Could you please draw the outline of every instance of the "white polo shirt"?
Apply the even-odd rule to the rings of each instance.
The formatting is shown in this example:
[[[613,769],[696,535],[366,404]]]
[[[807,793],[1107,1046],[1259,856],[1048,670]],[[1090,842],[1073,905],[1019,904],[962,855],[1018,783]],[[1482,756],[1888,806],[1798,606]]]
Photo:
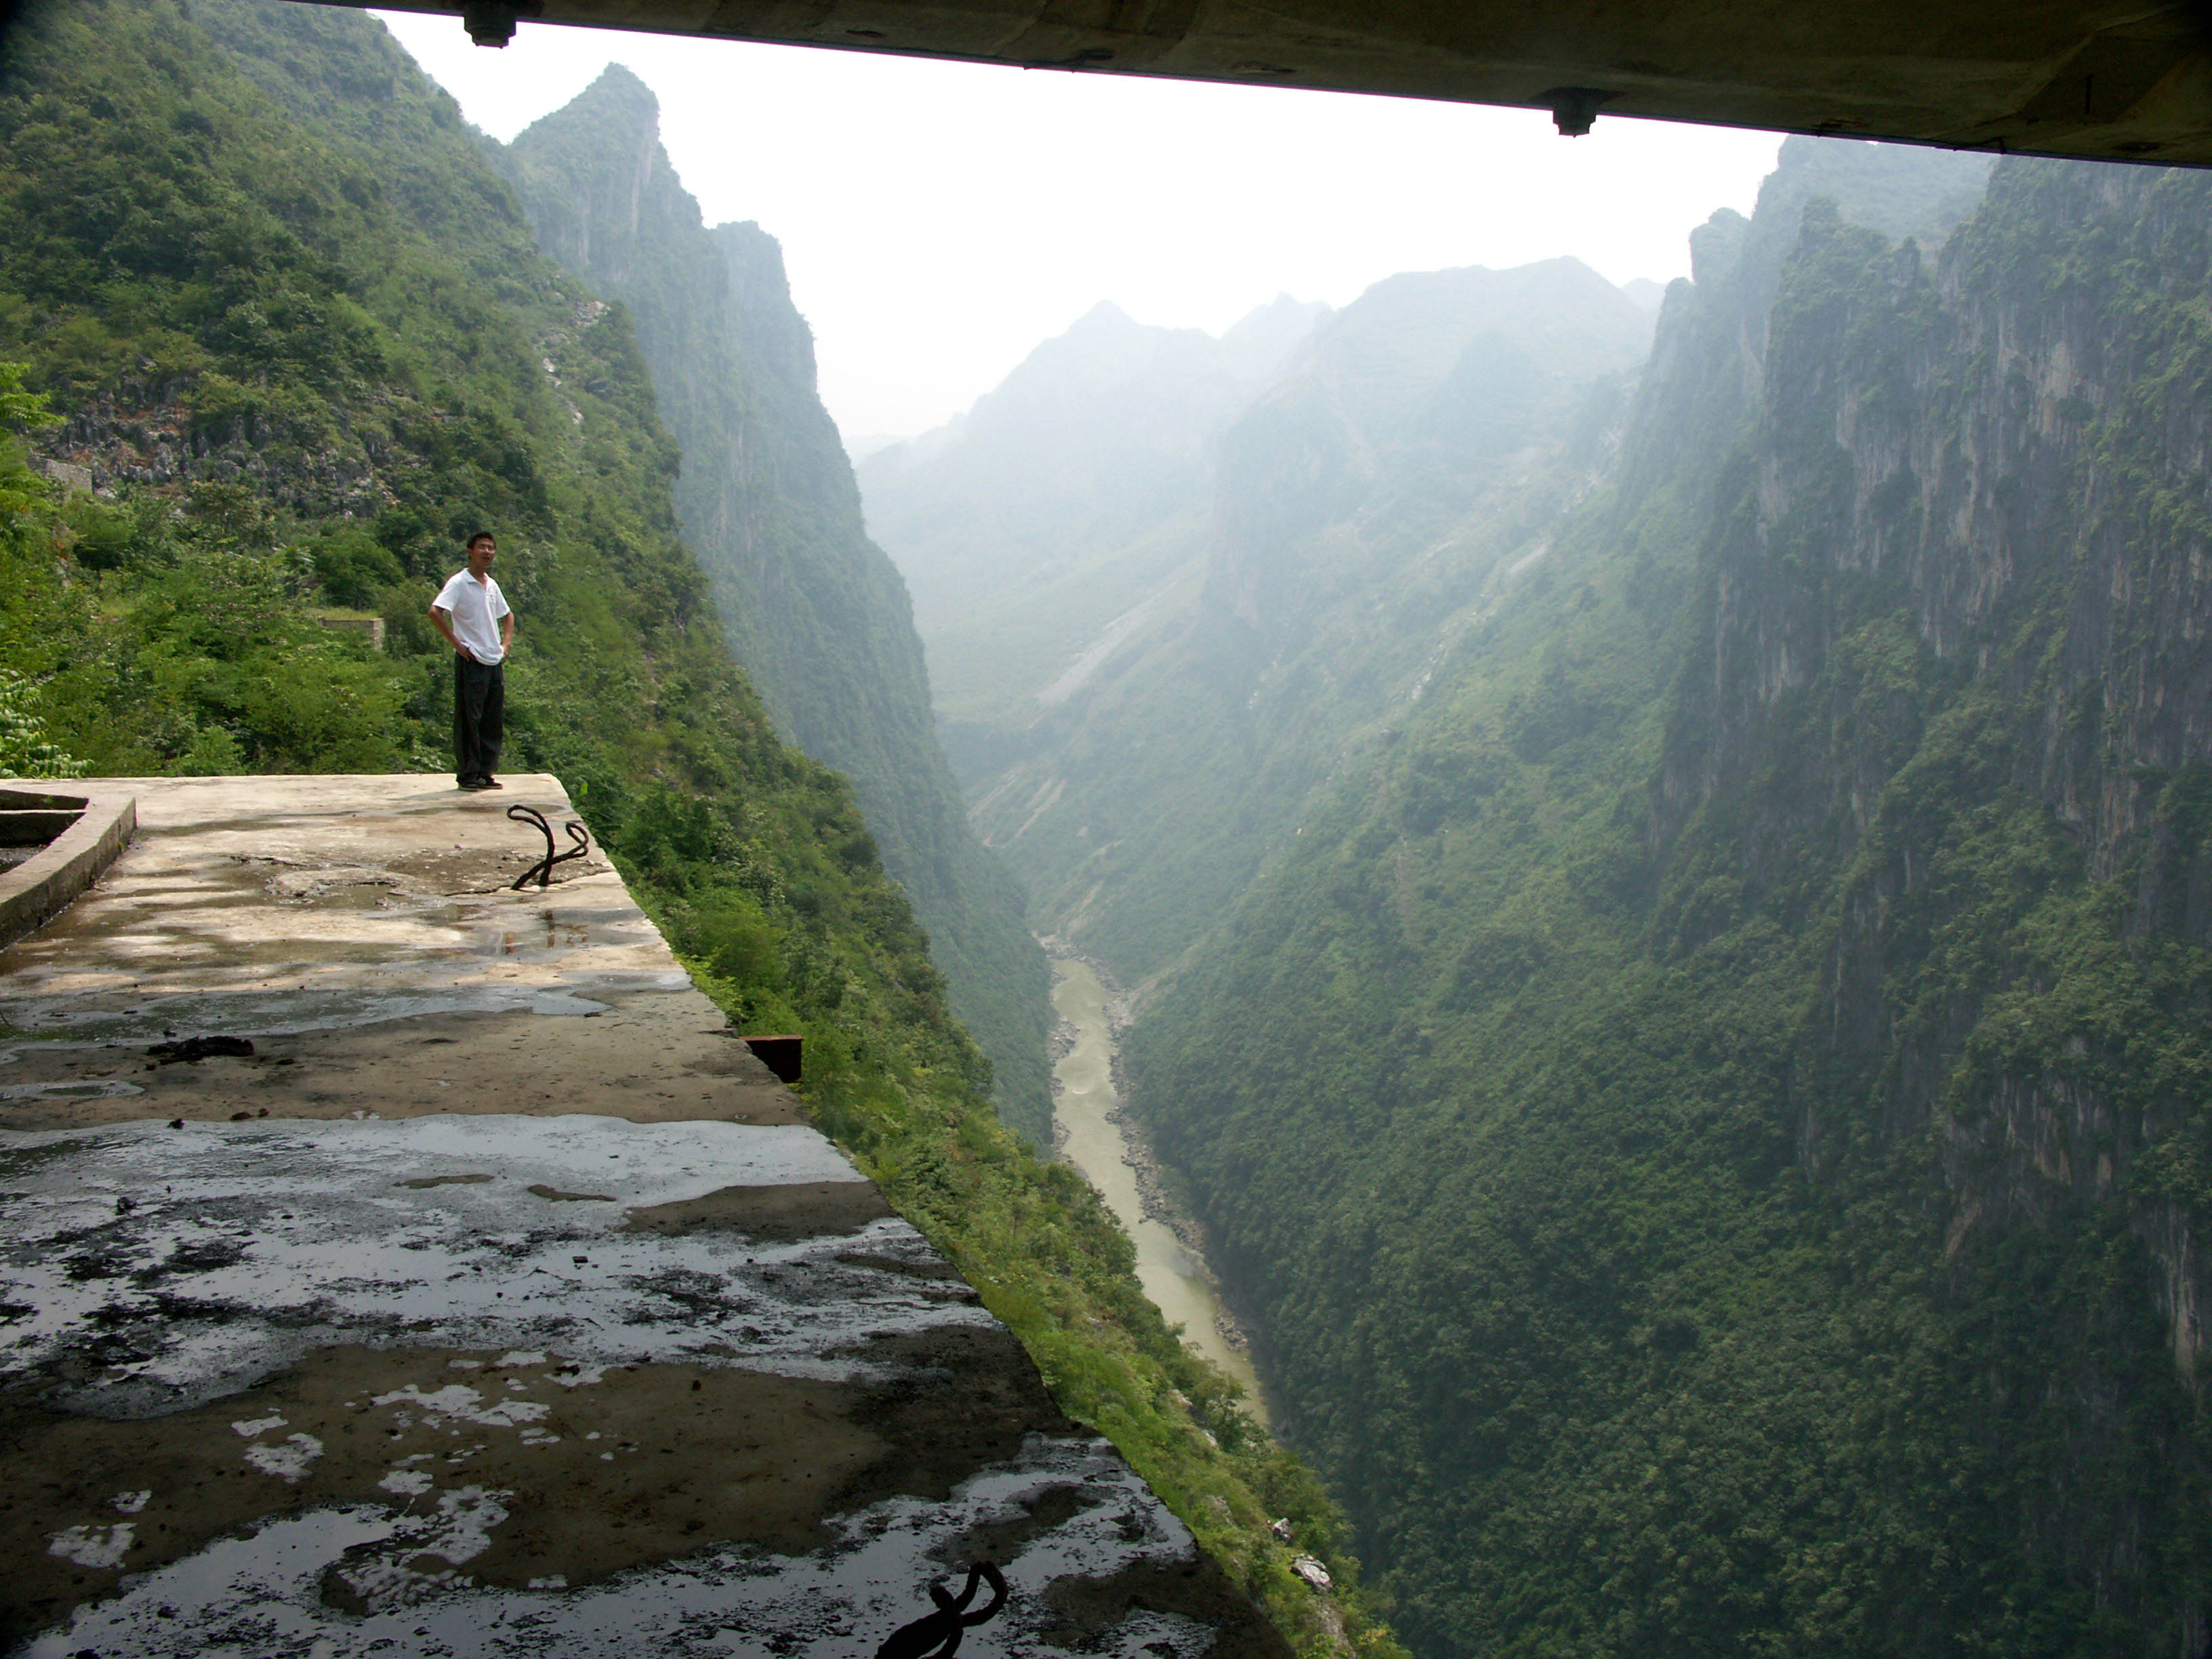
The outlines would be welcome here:
[[[449,579],[434,602],[434,608],[449,612],[454,634],[478,662],[495,665],[501,661],[505,653],[498,623],[511,612],[495,580],[488,575],[480,582],[465,568]]]

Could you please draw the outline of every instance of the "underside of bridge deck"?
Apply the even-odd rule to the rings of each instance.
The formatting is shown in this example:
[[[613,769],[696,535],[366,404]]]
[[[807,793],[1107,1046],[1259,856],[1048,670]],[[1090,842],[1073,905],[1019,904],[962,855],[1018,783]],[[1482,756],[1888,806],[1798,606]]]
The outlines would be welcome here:
[[[1570,133],[1606,117],[1630,116],[2016,152],[2191,165],[2212,165],[2212,0],[2162,6],[2118,0],[1829,0],[1828,4],[1751,5],[1731,0],[396,0],[400,9],[454,14],[482,45],[504,45],[519,20],[917,55],[1041,68],[1290,86],[1547,109]]]

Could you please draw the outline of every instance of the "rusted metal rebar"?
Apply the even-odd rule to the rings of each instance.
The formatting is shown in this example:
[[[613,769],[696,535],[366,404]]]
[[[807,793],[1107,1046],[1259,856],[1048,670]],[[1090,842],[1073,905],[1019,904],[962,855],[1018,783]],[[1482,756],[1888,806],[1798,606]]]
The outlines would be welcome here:
[[[535,808],[519,804],[507,807],[506,816],[511,820],[532,823],[545,837],[546,856],[512,883],[510,890],[521,890],[535,878],[541,890],[549,886],[553,866],[584,856],[589,849],[588,833],[579,821],[568,821],[563,828],[574,845],[569,852],[556,854],[553,829],[543,814]]]

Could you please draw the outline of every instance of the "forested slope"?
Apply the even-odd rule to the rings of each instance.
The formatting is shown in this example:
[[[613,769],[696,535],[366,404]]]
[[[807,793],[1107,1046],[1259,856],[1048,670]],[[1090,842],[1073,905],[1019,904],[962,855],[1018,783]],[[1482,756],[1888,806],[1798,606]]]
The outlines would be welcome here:
[[[706,227],[659,142],[657,100],[641,81],[617,65],[568,105],[489,154],[514,186],[544,252],[629,312],[665,424],[684,456],[673,492],[678,523],[705,571],[732,644],[785,737],[849,779],[892,875],[906,888],[960,1016],[991,1056],[1000,1107],[1009,1122],[1041,1145],[1049,1140],[1047,973],[1012,877],[977,841],[934,734],[927,678],[904,586],[891,563],[866,537],[858,491],[837,431],[817,395],[811,333],[792,304],[778,245],[755,224]]]
[[[843,780],[782,741],[732,653],[671,501],[678,463],[627,315],[538,252],[527,218],[445,98],[366,15],[270,0],[58,0],[15,11],[0,43],[0,769],[131,774],[443,769],[447,671],[423,611],[468,531],[491,525],[520,623],[509,676],[510,764],[558,772],[634,890],[715,999],[737,1017],[806,1034],[809,1107],[1019,1334],[1064,1408],[1106,1433],[1306,1650],[1393,1650],[1355,1591],[1324,1600],[1297,1581],[1267,1522],[1284,1511],[1348,1588],[1357,1577],[1312,1478],[1250,1428],[1225,1381],[1189,1355],[1137,1289],[1127,1237],[1069,1171],[1037,1164],[999,1123],[981,1087],[985,1071]],[[338,610],[386,620],[386,649],[317,623]],[[86,468],[95,490],[68,493],[29,461]]]
[[[1696,282],[1674,285],[1607,483],[1559,526],[1548,568],[1452,648],[1417,709],[1313,799],[1297,837],[1135,1030],[1133,1103],[1199,1201],[1258,1325],[1291,1436],[1330,1475],[1422,1654],[2197,1655],[2212,1588],[2202,1239],[2212,1220],[2212,941],[2207,453],[2212,452],[2212,181],[2187,173],[2009,161],[1940,254],[1884,233],[1954,221],[1952,185],[1916,158],[1792,141],[1753,222],[1723,215],[1698,234]]]

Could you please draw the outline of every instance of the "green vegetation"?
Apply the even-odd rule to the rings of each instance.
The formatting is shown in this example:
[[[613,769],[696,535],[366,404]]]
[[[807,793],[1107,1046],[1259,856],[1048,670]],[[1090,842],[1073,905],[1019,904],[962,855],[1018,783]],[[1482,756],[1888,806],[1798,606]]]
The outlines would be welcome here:
[[[1419,707],[1307,804],[1300,834],[1153,1005],[1130,1045],[1134,1104],[1192,1188],[1268,1342],[1263,1372],[1394,1595],[1398,1627],[1421,1654],[2098,1654],[2179,1651],[2212,1596],[2212,1436],[2166,1297],[2194,1272],[2175,1241],[2212,1223],[2212,933],[2201,898],[2209,829],[2195,615],[2209,527],[2195,461],[2212,398],[2203,181],[2010,163],[1932,282],[1923,263],[1790,183],[1761,208],[1790,216],[1768,287],[1771,223],[1710,245],[1627,431],[1626,479],[1562,525],[1550,567],[1452,649]],[[2028,374],[2073,352],[2080,409],[2051,423],[2025,390]],[[2027,365],[1988,352],[1999,313]],[[1764,336],[1760,378],[1735,354]]]
[[[36,6],[11,21],[0,76],[0,398],[12,428],[63,416],[38,441],[109,481],[90,495],[33,471],[21,436],[0,436],[0,770],[88,765],[95,774],[441,769],[448,690],[423,609],[469,530],[494,526],[520,623],[509,677],[510,763],[559,774],[638,895],[720,1004],[742,1020],[805,1032],[813,1109],[1018,1332],[1067,1411],[1109,1434],[1304,1652],[1397,1650],[1365,1610],[1329,1504],[1309,1474],[1249,1427],[1228,1383],[1189,1354],[1135,1288],[1127,1237],[1079,1180],[1036,1161],[994,1115],[988,1062],[945,1009],[946,987],[843,779],[781,740],[731,651],[670,503],[678,461],[628,318],[538,254],[520,207],[440,94],[365,15],[252,0]],[[1285,1514],[1346,1589],[1326,1602],[1295,1583],[1265,1523]],[[317,620],[335,607],[382,615],[386,650]]]

